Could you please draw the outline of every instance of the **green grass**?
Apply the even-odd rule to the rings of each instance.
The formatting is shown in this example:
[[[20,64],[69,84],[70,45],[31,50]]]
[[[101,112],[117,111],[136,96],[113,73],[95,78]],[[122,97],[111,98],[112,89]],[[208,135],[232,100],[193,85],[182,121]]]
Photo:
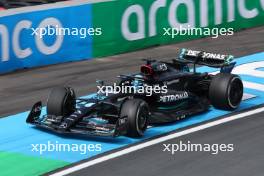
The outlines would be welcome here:
[[[70,164],[67,162],[57,160],[49,159],[38,157],[23,155],[23,154],[4,152],[0,152],[0,175],[3,176],[31,176],[40,175],[53,170],[64,166]]]

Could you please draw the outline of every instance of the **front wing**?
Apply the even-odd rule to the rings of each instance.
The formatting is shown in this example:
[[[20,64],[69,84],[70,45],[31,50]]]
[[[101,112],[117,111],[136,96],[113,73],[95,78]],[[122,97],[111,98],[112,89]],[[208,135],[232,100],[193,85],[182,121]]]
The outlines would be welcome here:
[[[30,113],[27,118],[26,122],[30,124],[35,125],[36,127],[44,129],[61,134],[78,134],[92,136],[110,136],[114,137],[127,134],[126,133],[126,127],[127,121],[126,117],[120,118],[117,120],[116,124],[93,124],[87,123],[83,121],[78,122],[67,130],[60,128],[59,123],[58,124],[50,122],[47,121],[48,116],[47,115],[43,116],[41,116],[41,112],[42,106],[41,102],[37,102],[32,108],[31,112]],[[57,119],[55,118],[53,117],[53,119]]]

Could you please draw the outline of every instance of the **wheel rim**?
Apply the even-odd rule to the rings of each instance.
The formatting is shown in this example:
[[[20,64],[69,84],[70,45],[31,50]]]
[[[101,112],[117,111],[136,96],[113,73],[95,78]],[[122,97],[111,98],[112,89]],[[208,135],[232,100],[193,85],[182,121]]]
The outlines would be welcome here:
[[[138,129],[140,133],[144,132],[147,127],[148,115],[149,115],[148,108],[144,106],[145,107],[141,107],[138,114],[137,123]]]
[[[75,100],[75,96],[74,91],[73,93],[71,89],[66,96],[64,101],[63,112],[64,115],[67,115],[73,112],[75,108],[75,103],[76,105]]]
[[[234,106],[234,108],[238,106],[241,101],[243,94],[243,86],[241,80],[239,78],[235,78],[232,82],[230,88],[229,94],[229,98],[230,106],[231,104],[233,108]]]

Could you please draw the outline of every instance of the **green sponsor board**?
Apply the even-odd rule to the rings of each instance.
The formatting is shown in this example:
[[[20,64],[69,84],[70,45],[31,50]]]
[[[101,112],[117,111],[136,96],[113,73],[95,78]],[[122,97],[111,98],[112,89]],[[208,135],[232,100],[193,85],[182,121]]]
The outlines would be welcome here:
[[[233,30],[236,31],[245,28],[259,26],[264,24],[264,0],[178,0],[132,0],[128,1],[122,0],[112,1],[93,4],[93,27],[102,28],[102,36],[94,36],[93,41],[93,56],[98,57],[131,51],[152,46],[173,43],[203,37],[211,35],[216,38],[219,33],[227,35],[233,35]],[[181,27],[187,29],[194,28],[204,28],[192,33],[194,35],[176,35],[172,36],[173,29],[181,29]]]

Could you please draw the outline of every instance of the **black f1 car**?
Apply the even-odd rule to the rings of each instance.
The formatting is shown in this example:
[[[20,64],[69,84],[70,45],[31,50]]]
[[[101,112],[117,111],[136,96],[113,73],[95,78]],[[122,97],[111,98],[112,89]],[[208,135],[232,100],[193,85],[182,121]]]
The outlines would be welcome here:
[[[235,110],[239,105],[243,95],[243,85],[239,75],[230,74],[235,65],[232,55],[224,55],[192,50],[182,49],[179,57],[170,62],[158,61],[146,59],[145,64],[141,66],[140,73],[119,76],[120,80],[118,85],[124,87],[132,87],[129,92],[108,92],[105,87],[103,81],[100,81],[101,91],[89,98],[76,98],[74,90],[69,87],[58,87],[53,89],[50,94],[47,103],[47,114],[41,116],[42,103],[38,102],[34,105],[26,121],[28,123],[60,133],[74,133],[91,135],[110,136],[115,136],[124,135],[132,137],[141,137],[149,124],[157,124],[177,121],[191,115],[207,111],[211,104],[216,108],[226,110]],[[203,65],[211,67],[220,68],[220,73],[215,75],[207,73],[200,73],[196,72],[196,65]],[[146,91],[148,87],[153,87],[154,93],[150,96]],[[193,65],[192,72],[189,66]],[[137,91],[141,88],[145,91]],[[162,90],[159,92],[155,91],[156,90]]]

